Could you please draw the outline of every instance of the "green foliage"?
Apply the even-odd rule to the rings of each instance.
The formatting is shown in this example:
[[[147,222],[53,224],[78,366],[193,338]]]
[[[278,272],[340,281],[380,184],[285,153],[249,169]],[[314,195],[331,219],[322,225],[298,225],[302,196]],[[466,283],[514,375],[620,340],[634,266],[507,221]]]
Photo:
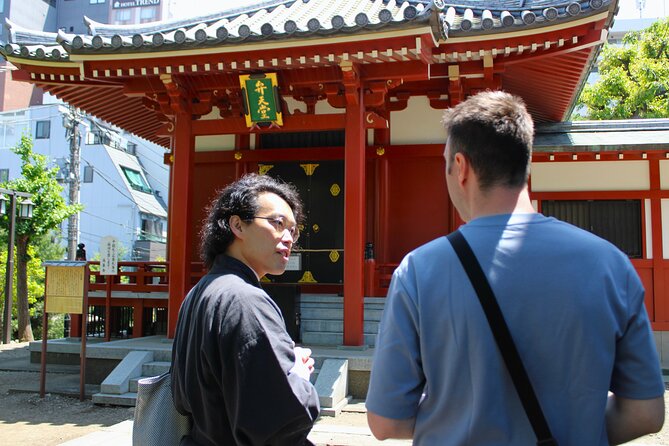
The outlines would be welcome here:
[[[29,136],[23,135],[18,145],[11,150],[21,158],[22,166],[21,170],[22,176],[6,183],[4,187],[17,191],[31,193],[33,196],[32,200],[35,205],[32,219],[16,219],[15,232],[16,236],[27,235],[32,239],[36,237],[48,234],[71,215],[82,210],[84,206],[78,205],[67,205],[62,195],[63,188],[58,183],[56,179],[58,167],[48,168],[47,157],[32,151],[33,143]],[[8,220],[6,216],[2,221],[2,227],[8,228]]]
[[[65,337],[65,314],[49,314],[48,329],[48,335],[47,339],[57,339]],[[34,327],[33,331],[35,339],[42,339],[43,326],[43,302],[39,302],[36,306],[36,311],[40,316],[31,318],[32,326]]]
[[[82,209],[81,205],[67,205],[62,195],[63,188],[59,185],[56,179],[58,168],[48,168],[47,157],[33,152],[32,138],[23,134],[19,144],[11,150],[21,158],[21,176],[1,185],[2,187],[31,194],[34,205],[33,217],[29,219],[16,218],[14,229],[16,237],[14,293],[17,305],[12,308],[17,310],[17,317],[18,336],[22,341],[33,340],[31,321],[39,317],[35,303],[42,300],[44,292],[44,271],[40,256],[62,258],[62,252],[45,241],[59,226],[61,222]],[[9,226],[9,217],[3,216],[0,220],[0,227],[6,231]],[[5,270],[6,265],[0,265],[0,272]],[[2,282],[4,286],[4,276]]]
[[[669,19],[663,19],[653,23],[648,29],[628,33],[623,39],[623,47],[606,44],[602,51],[599,64],[600,79],[596,83],[585,86],[577,103],[577,108],[584,107],[586,119],[602,120],[640,118],[665,118],[669,116]]]
[[[35,304],[43,302],[44,290],[44,280],[45,272],[42,266],[42,260],[38,258],[36,249],[30,245],[28,248],[27,275],[28,279],[27,286],[28,293],[27,298],[29,306],[30,318],[40,317],[40,313],[36,311]],[[7,253],[7,247],[5,246],[0,249],[0,287],[2,298],[2,307],[4,315],[4,294],[6,281]],[[12,310],[13,318],[16,318],[18,313],[17,290],[17,268],[14,268],[12,306]],[[18,260],[15,251],[14,260],[15,266]],[[13,327],[13,332],[16,332],[16,323]]]

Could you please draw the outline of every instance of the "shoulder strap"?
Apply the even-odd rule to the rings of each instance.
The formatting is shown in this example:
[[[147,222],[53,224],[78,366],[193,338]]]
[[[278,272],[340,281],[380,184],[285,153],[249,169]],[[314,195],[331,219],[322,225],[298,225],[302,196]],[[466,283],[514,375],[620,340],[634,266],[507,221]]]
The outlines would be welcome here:
[[[480,266],[470,246],[460,231],[457,230],[447,236],[460,260],[476,292],[505,363],[533,429],[538,439],[538,446],[558,445],[553,438],[548,425],[513,340],[500,308],[487,279]]]

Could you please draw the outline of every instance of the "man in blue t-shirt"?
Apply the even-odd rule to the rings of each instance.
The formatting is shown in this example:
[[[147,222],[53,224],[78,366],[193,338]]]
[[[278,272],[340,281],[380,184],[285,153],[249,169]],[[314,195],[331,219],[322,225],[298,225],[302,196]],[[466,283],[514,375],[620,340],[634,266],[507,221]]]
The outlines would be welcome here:
[[[608,242],[568,224],[535,212],[527,188],[534,125],[521,99],[502,92],[484,92],[446,111],[444,118],[447,135],[445,152],[447,185],[451,201],[467,224],[460,228],[478,260],[494,292],[554,438],[561,445],[615,445],[661,429],[664,421],[664,388],[657,354],[644,304],[644,289],[628,258]],[[409,253],[394,274],[378,336],[367,402],[369,427],[377,438],[414,438],[414,445],[535,445],[536,439],[473,287],[449,241],[444,236]]]

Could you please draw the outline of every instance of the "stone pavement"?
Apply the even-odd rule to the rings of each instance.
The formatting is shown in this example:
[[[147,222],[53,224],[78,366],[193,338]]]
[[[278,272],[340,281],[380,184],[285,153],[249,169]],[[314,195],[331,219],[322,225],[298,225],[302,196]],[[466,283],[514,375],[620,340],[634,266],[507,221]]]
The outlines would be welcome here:
[[[318,446],[370,446],[374,445],[405,446],[410,445],[412,441],[390,440],[382,442],[374,439],[368,428],[327,424],[322,417],[314,426],[308,438]],[[128,420],[93,433],[61,444],[61,446],[132,446],[132,421]]]
[[[412,441],[404,440],[389,440],[382,442],[375,439],[366,425],[364,402],[360,401],[354,401],[345,408],[344,412],[352,422],[345,424],[335,418],[327,417],[320,417],[309,436],[310,440],[318,446],[366,446],[377,445],[400,446],[410,445]],[[61,444],[63,446],[132,446],[132,421],[128,420],[112,426],[102,428],[98,431]],[[79,383],[78,366],[68,365],[48,364],[47,369],[48,373],[46,382],[47,392],[79,398]],[[26,355],[5,355],[1,356],[0,370],[29,371],[35,372],[39,370],[40,364],[30,363],[25,349]],[[13,390],[27,392],[39,392],[39,380],[35,379],[22,384]],[[630,446],[661,446],[642,440],[626,444]],[[86,385],[86,395],[99,391],[99,386],[91,385]]]

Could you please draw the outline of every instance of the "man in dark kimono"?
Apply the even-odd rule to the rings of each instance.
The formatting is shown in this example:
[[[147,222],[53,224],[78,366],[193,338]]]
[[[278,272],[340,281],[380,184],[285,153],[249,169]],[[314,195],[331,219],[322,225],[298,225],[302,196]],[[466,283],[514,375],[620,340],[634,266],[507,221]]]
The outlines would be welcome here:
[[[302,216],[302,206],[295,188],[267,176],[247,175],[223,189],[212,204],[202,231],[201,254],[208,272],[188,294],[181,307],[173,346],[172,389],[175,404],[180,413],[192,415],[193,427],[190,436],[183,439],[182,444],[212,445],[294,445],[312,444],[306,438],[319,412],[318,396],[309,378],[314,366],[309,350],[295,346],[288,334],[279,308],[259,285],[259,279],[266,274],[282,274],[286,268],[291,250],[299,235],[298,225]]]

